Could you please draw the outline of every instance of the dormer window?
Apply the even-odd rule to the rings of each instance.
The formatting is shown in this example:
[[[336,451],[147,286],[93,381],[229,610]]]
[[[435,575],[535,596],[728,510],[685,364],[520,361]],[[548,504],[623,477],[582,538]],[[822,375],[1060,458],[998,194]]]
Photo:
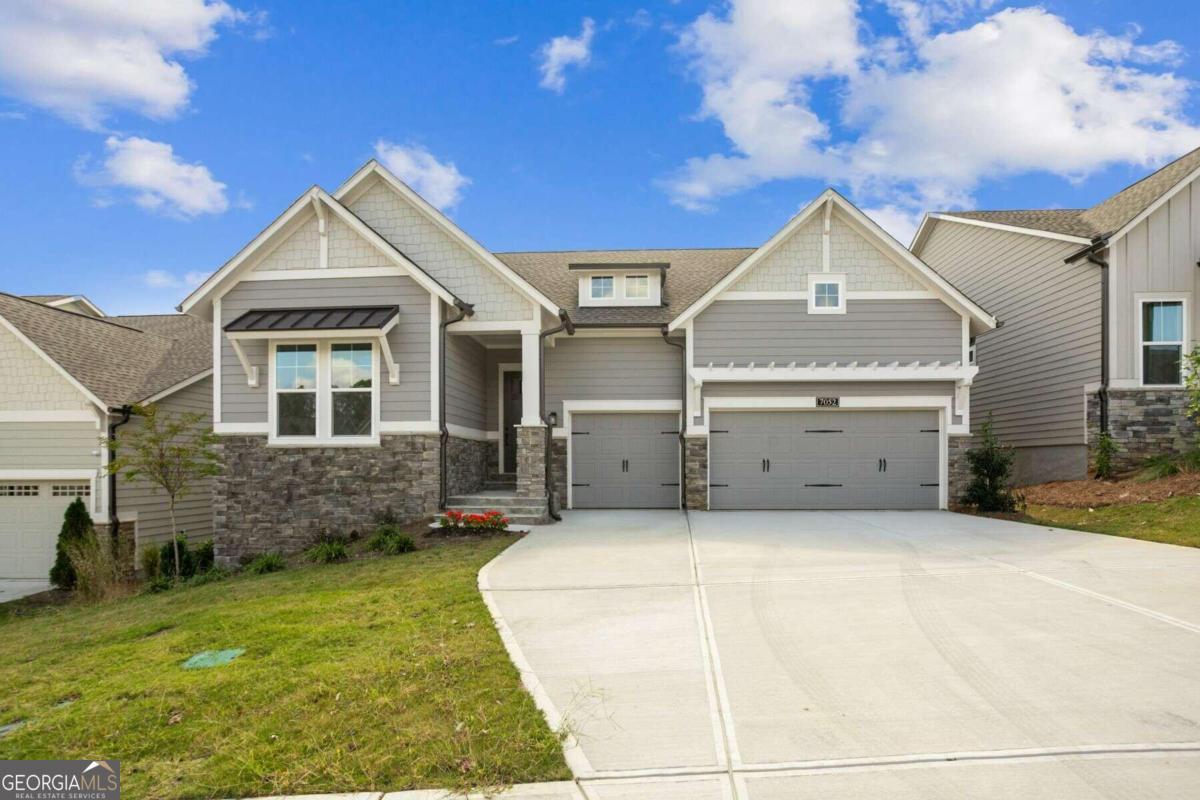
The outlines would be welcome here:
[[[624,280],[625,282],[625,297],[630,300],[639,299],[649,299],[649,275],[627,275]]]
[[[590,296],[593,300],[614,299],[614,276],[592,276],[590,280],[591,289]]]

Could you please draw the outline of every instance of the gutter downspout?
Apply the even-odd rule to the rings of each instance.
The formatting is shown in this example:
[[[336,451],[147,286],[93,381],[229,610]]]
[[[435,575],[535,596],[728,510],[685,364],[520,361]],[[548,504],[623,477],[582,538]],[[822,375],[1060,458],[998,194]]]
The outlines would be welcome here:
[[[668,326],[664,325],[660,329],[664,341],[667,345],[680,348],[683,365],[681,392],[681,403],[680,428],[678,434],[680,453],[679,473],[681,508],[687,510],[687,504],[685,480],[686,480],[686,442],[685,431],[690,421],[688,417],[688,402],[687,351],[685,343],[672,342],[669,338]]]
[[[115,541],[119,536],[119,530],[120,522],[118,514],[117,488],[117,474],[109,469],[107,477],[109,508],[109,516],[110,536]],[[109,409],[122,415],[120,421],[109,424],[108,429],[109,451],[109,463],[116,451],[116,430],[130,421],[133,406],[125,405],[117,409]]]
[[[550,517],[556,521],[561,521],[561,515],[554,510],[552,501],[552,476],[551,449],[552,430],[547,420],[545,397],[545,376],[544,359],[545,339],[565,330],[569,336],[573,336],[575,332],[575,325],[564,310],[559,310],[560,325],[539,333],[539,418],[545,427],[545,455],[544,459],[545,471],[545,487],[547,494],[547,509]]]
[[[1094,251],[1087,255],[1087,261],[1101,269],[1101,300],[1102,304],[1101,315],[1101,375],[1100,388],[1098,392],[1100,432],[1105,435],[1109,430],[1109,344],[1110,331],[1109,310],[1109,264],[1107,259],[1099,257]]]
[[[439,491],[439,510],[446,510],[448,489],[447,462],[447,446],[449,435],[446,419],[446,330],[448,326],[473,315],[473,306],[455,298],[454,305],[458,311],[458,316],[440,322],[439,367],[440,371],[439,386],[439,470],[440,474]]]

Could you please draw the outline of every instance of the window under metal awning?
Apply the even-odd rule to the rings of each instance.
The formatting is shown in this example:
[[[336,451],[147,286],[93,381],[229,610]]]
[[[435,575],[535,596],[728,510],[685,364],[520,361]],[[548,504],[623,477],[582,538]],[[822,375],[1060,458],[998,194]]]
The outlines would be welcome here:
[[[399,384],[398,366],[394,359],[386,336],[399,322],[399,305],[378,305],[275,309],[253,309],[242,314],[228,324],[223,329],[247,377],[248,387],[259,386],[259,367],[251,364],[241,345],[242,341],[254,339],[300,339],[359,338],[376,340],[387,365],[389,384]]]

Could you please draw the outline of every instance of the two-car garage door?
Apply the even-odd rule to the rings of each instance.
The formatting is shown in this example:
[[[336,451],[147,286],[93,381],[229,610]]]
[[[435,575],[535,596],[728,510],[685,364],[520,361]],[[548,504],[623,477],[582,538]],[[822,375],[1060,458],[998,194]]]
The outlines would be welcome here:
[[[709,453],[710,507],[714,509],[919,509],[939,507],[939,413],[935,411],[765,411],[711,412]]]

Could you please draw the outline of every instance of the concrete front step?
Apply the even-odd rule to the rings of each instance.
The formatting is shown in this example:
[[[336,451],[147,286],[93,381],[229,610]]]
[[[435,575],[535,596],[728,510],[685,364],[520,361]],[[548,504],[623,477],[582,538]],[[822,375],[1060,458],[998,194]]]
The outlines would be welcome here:
[[[541,515],[546,513],[547,508],[546,504],[529,504],[500,506],[493,504],[475,504],[450,502],[446,505],[448,510],[460,511],[467,514],[481,514],[491,511],[501,511],[505,516],[522,515]]]
[[[446,499],[449,506],[454,507],[458,505],[483,506],[490,504],[494,507],[533,506],[543,506],[547,503],[545,498],[537,498],[517,497],[514,492],[492,491],[483,491],[467,495],[450,496]]]

